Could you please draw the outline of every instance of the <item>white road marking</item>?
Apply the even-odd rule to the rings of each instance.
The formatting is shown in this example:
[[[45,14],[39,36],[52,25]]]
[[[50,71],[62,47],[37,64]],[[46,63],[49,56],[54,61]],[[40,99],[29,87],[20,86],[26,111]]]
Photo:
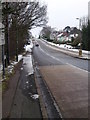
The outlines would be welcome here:
[[[51,57],[56,60],[63,63],[64,62],[60,61],[61,60],[47,53],[40,47],[41,51],[50,57]]]

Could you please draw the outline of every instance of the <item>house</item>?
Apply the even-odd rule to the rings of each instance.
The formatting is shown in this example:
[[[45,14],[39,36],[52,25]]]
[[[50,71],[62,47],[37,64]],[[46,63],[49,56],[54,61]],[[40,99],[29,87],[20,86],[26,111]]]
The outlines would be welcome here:
[[[76,38],[76,37],[80,36],[81,33],[82,32],[75,27],[72,27],[68,26],[64,28],[63,31],[58,31],[52,30],[50,35],[50,39],[53,40],[55,40],[61,43],[63,43],[66,42],[64,43],[72,41],[72,38]]]
[[[68,26],[64,28],[63,31],[64,32],[62,32],[57,36],[57,40],[61,42],[68,42],[72,41],[72,38],[74,38],[78,37],[79,33],[80,35],[81,33],[82,32],[75,27],[70,27]]]
[[[63,30],[65,32],[70,33],[71,29],[70,26],[66,26]]]
[[[57,40],[61,42],[65,42],[69,40],[69,36],[67,32],[62,32],[57,36]]]

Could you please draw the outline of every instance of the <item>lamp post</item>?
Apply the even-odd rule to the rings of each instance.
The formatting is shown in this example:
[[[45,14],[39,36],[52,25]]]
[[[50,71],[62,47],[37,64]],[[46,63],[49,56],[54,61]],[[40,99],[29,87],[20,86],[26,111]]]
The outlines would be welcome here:
[[[81,46],[82,42],[81,41],[82,35],[80,39],[80,44],[79,55],[81,58],[82,54],[82,48]],[[76,18],[79,22],[79,31],[81,28],[81,19],[80,18]],[[79,35],[80,37],[80,34]]]
[[[16,14],[16,62],[18,62],[18,22],[17,17],[18,19],[18,15],[17,10],[15,16]],[[17,6],[19,5],[17,4],[16,2]]]

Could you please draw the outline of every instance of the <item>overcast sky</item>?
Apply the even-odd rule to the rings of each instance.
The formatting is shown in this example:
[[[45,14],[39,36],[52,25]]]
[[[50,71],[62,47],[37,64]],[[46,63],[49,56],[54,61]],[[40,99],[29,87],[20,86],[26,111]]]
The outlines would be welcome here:
[[[41,0],[41,1],[44,5],[44,2],[47,6],[47,10],[48,14],[47,13],[48,19],[48,25],[52,27],[57,29],[58,30],[62,29],[67,26],[76,27],[78,27],[79,23],[78,19],[77,21],[76,18],[80,18],[88,15],[88,4],[89,0]],[[35,29],[31,31],[34,32],[32,33],[38,35],[39,31],[40,30]]]

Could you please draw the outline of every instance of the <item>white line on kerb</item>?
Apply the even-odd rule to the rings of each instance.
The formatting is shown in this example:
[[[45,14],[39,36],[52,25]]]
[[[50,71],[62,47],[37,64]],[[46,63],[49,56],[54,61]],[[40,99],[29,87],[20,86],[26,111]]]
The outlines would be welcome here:
[[[41,51],[47,55],[58,61],[63,63],[60,59],[56,58],[53,56],[47,53],[40,47]],[[89,73],[88,71],[80,68],[71,64],[67,63],[66,64],[71,66],[75,68],[83,71]]]

